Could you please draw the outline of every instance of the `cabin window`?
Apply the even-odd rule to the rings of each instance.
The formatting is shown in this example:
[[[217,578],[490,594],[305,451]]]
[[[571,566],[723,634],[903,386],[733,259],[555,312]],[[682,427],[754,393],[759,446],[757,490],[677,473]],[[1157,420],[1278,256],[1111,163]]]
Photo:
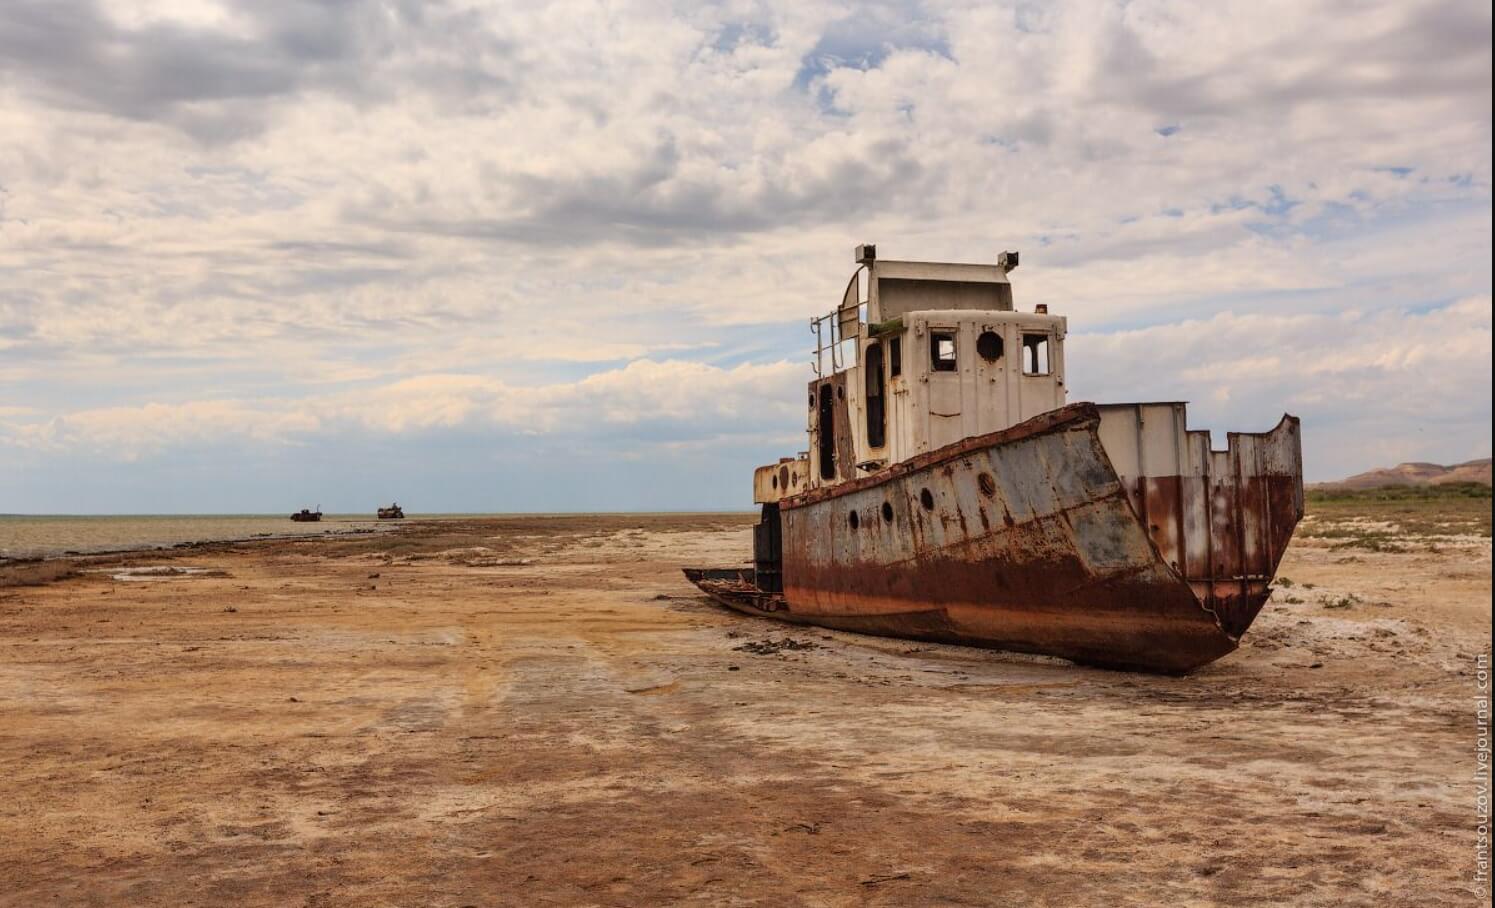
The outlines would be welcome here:
[[[888,346],[889,378],[895,378],[901,376],[901,336],[895,336],[889,339]]]
[[[819,469],[822,480],[833,480],[836,475],[834,421],[834,396],[831,385],[827,383],[820,386],[818,394],[817,432],[818,438]]]
[[[993,363],[1002,358],[1004,351],[1004,342],[1002,336],[992,331],[988,330],[981,333],[977,340],[976,348],[978,353],[986,362]]]
[[[868,446],[872,448],[884,447],[886,426],[885,389],[883,366],[883,349],[881,343],[874,342],[867,345],[863,367],[865,378],[866,416],[866,434]]]
[[[1050,371],[1049,334],[1023,334],[1023,374],[1028,375],[1049,375]]]
[[[956,347],[956,339],[954,331],[933,331],[931,335],[931,370],[937,372],[953,372],[957,370]]]

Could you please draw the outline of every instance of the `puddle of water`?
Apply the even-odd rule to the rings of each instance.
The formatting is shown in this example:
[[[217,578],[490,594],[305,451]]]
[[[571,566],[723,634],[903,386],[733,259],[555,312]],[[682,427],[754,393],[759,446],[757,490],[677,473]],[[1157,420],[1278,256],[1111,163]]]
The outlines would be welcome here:
[[[215,573],[215,570],[210,568],[183,566],[166,566],[144,566],[119,569],[98,569],[86,571],[84,573],[106,573],[111,575],[112,580],[125,582],[143,582],[180,579],[190,576]]]

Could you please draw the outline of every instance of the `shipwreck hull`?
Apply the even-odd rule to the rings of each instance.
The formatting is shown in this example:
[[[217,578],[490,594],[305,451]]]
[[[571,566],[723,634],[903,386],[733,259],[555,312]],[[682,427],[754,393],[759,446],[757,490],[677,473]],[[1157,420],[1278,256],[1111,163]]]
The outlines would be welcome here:
[[[1073,404],[998,432],[968,439],[898,464],[876,475],[783,499],[764,519],[778,521],[779,560],[757,553],[757,570],[686,571],[706,593],[740,611],[850,631],[1046,654],[1094,665],[1168,672],[1185,672],[1232,652],[1269,595],[1268,585],[1302,511],[1301,458],[1297,420],[1288,416],[1268,434],[1232,434],[1227,451],[1211,451],[1208,435],[1183,429],[1181,404],[1119,405]],[[783,587],[773,592],[764,576]]]

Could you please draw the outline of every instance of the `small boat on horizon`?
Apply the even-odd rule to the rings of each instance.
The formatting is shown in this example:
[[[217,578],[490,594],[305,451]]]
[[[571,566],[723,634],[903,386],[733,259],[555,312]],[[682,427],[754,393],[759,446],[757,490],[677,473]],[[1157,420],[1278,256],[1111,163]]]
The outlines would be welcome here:
[[[290,514],[290,520],[297,522],[320,522],[323,516],[319,504],[314,512],[304,508],[297,512]]]
[[[377,509],[377,515],[378,519],[403,519],[405,515],[402,509],[397,502],[393,502],[389,507],[381,507]]]

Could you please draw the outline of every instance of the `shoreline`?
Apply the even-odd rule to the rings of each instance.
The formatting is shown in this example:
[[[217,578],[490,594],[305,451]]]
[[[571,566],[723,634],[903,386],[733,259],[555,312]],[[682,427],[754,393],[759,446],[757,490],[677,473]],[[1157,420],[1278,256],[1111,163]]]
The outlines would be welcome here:
[[[475,522],[531,522],[542,525],[548,521],[567,522],[597,517],[600,521],[720,519],[757,521],[757,513],[749,511],[711,511],[667,512],[651,511],[646,512],[552,512],[532,514],[453,514],[425,515],[382,522],[378,525],[309,533],[263,534],[192,540],[167,545],[158,543],[34,555],[8,556],[0,553],[0,587],[37,585],[31,578],[12,576],[18,568],[44,568],[64,563],[86,564],[103,560],[144,556],[173,556],[238,546],[347,541],[353,539],[387,537],[444,526],[456,527]],[[39,582],[46,583],[72,576],[64,570]]]
[[[146,553],[168,553],[204,549],[218,546],[344,538],[351,536],[361,536],[397,533],[401,528],[392,526],[387,529],[369,528],[330,531],[321,533],[287,534],[260,534],[242,537],[213,538],[179,542],[168,545],[151,543],[115,548],[70,550],[60,553],[12,556],[0,554],[0,569],[21,564],[32,564],[83,559],[94,559]]]
[[[356,524],[345,529],[332,528],[307,532],[258,532],[246,534],[212,535],[172,542],[147,541],[136,544],[69,547],[65,550],[8,554],[0,549],[0,567],[74,558],[87,558],[151,551],[168,552],[212,544],[226,544],[281,540],[316,539],[399,532],[402,526],[443,522],[463,522],[477,520],[566,520],[590,517],[602,519],[722,517],[729,518],[757,514],[754,510],[736,511],[539,512],[489,513],[431,513],[391,520],[354,514],[327,514],[321,526],[334,527],[338,524]],[[8,520],[63,521],[190,521],[287,520],[280,514],[222,514],[64,515],[0,514],[0,527]]]

